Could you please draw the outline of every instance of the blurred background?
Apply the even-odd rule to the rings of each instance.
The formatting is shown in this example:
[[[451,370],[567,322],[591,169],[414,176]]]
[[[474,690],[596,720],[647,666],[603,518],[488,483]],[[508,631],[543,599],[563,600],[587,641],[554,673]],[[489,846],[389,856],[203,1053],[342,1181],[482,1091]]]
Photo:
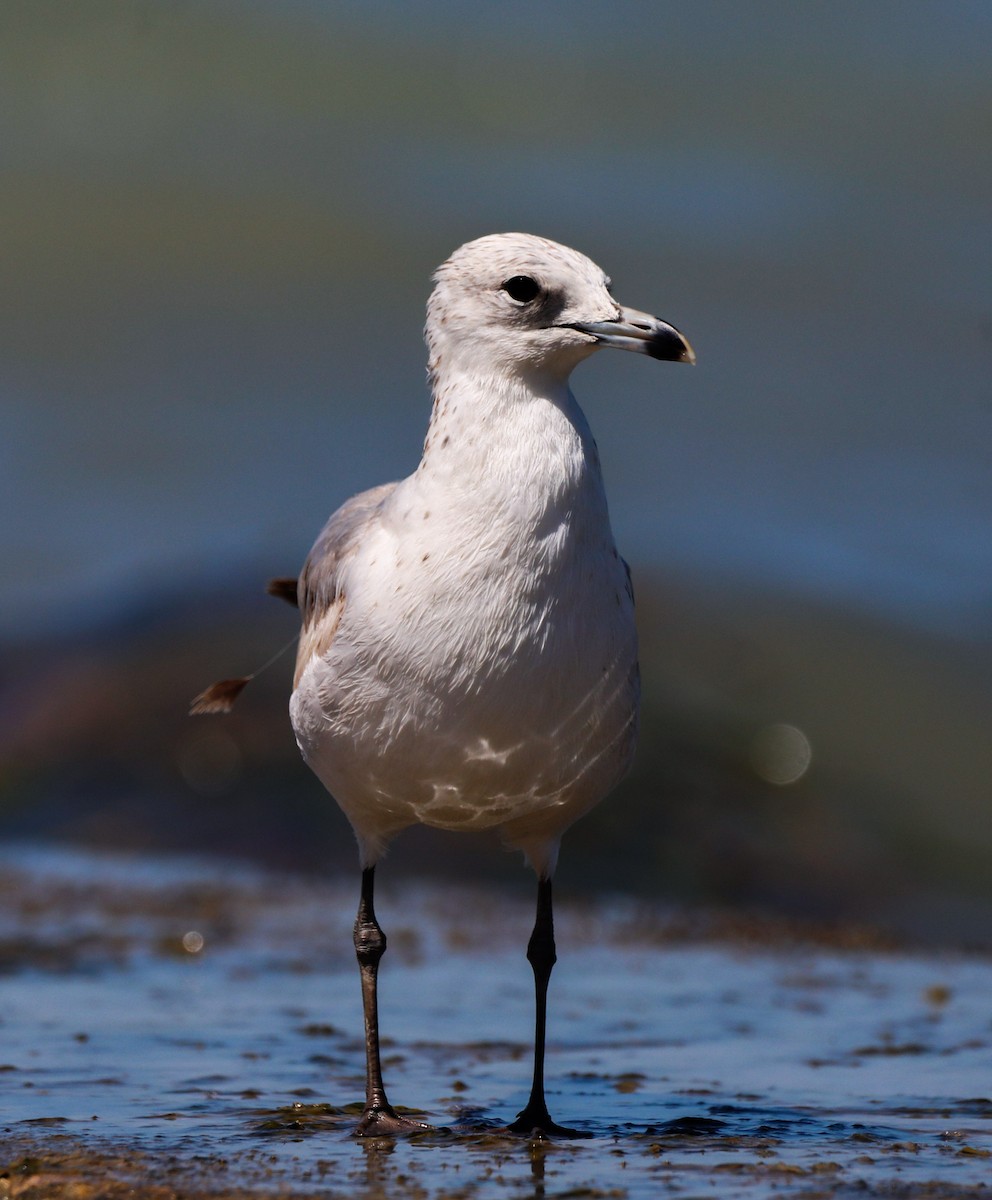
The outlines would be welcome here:
[[[323,874],[355,871],[349,828],[299,760],[286,715],[292,654],[257,679],[230,718],[187,719],[188,699],[212,680],[252,670],[295,633],[296,613],[263,594],[267,577],[294,574],[328,513],[356,490],[409,473],[417,461],[429,410],[421,329],[431,270],[465,239],[521,228],[575,245],[611,273],[619,298],[678,324],[698,351],[695,371],[602,353],[572,380],[600,443],[617,541],[635,571],[646,707],[638,766],[619,792],[565,838],[560,884],[883,924],[922,936],[986,939],[992,902],[992,372],[992,71],[992,8],[983,2],[755,2],[418,4],[275,0],[29,2],[0,8],[0,558],[0,836],[138,851],[224,854]],[[389,871],[473,875],[525,886],[518,863],[490,842],[412,831],[396,844]]]

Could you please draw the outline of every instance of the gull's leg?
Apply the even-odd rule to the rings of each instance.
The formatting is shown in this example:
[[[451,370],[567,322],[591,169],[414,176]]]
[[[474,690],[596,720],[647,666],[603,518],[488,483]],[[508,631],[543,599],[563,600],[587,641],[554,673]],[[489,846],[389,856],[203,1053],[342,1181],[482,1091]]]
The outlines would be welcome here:
[[[426,1129],[424,1125],[397,1114],[388,1101],[382,1079],[379,1043],[377,999],[377,975],[379,962],[386,949],[386,937],[376,919],[373,904],[374,880],[374,865],[363,869],[360,903],[354,929],[354,942],[361,975],[366,1047],[366,1102],[362,1117],[355,1131],[356,1136],[387,1136]]]
[[[556,958],[553,923],[552,886],[550,878],[539,878],[535,924],[528,944],[527,957],[532,966],[535,980],[536,1006],[534,1069],[531,1095],[525,1107],[509,1127],[511,1132],[540,1137],[551,1135],[570,1137],[585,1137],[586,1133],[557,1125],[549,1115],[544,1094],[544,1065],[548,984]]]

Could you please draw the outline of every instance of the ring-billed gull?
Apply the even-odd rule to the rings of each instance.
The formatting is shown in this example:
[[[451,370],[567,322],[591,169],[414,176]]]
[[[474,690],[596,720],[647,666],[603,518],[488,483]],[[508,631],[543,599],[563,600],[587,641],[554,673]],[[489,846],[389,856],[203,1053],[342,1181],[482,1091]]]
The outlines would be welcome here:
[[[351,821],[359,846],[363,882],[354,938],[363,985],[368,1087],[358,1135],[393,1134],[419,1126],[396,1113],[386,1098],[379,1057],[376,969],[387,944],[372,907],[375,863],[396,833],[417,823],[454,831],[497,829],[506,843],[523,851],[538,878],[537,914],[527,953],[536,980],[535,1068],[530,1098],[510,1129],[524,1134],[575,1134],[553,1123],[546,1106],[543,1077],[547,986],[555,959],[551,883],[563,831],[610,792],[631,764],[638,722],[639,683],[633,597],[627,568],[614,545],[596,444],[567,383],[572,369],[602,346],[637,351],[665,361],[694,362],[693,350],[673,325],[619,305],[601,268],[571,248],[534,236],[515,233],[482,237],[459,248],[436,272],[425,325],[434,404],[420,464],[410,477],[356,495],[333,514],[311,550],[296,586],[302,626],[290,712],[302,755]]]

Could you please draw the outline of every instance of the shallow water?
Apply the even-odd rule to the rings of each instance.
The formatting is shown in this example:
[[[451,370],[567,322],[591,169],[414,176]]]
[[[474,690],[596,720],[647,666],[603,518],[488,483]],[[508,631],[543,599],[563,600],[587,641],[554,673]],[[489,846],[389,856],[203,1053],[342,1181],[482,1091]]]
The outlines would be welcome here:
[[[530,903],[492,891],[389,884],[385,869],[376,910],[391,941],[380,975],[385,1068],[391,1098],[440,1128],[405,1142],[357,1142],[349,1136],[363,1091],[360,1002],[350,939],[356,890],[204,863],[132,860],[7,848],[2,855],[0,1082],[5,1168],[61,1158],[62,1178],[77,1154],[104,1154],[82,1172],[203,1187],[372,1196],[708,1196],[890,1194],[902,1185],[982,1191],[992,1172],[992,1103],[989,1099],[992,964],[987,956],[858,948],[853,938],[813,945],[770,925],[688,938],[672,915],[618,900],[591,906],[558,905],[558,964],[552,982],[548,1077],[551,1114],[593,1135],[575,1142],[531,1143],[499,1132],[523,1104],[529,1083],[533,984],[523,952],[531,921]]]

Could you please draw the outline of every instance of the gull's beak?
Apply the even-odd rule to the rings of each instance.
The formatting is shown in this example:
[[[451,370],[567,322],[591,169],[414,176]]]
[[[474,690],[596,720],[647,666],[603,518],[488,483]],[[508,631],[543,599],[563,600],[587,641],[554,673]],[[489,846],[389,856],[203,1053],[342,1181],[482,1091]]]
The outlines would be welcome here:
[[[570,323],[569,327],[593,336],[600,345],[642,353],[659,360],[695,364],[696,357],[687,339],[673,326],[651,315],[628,308],[621,308],[621,317],[617,320]]]

